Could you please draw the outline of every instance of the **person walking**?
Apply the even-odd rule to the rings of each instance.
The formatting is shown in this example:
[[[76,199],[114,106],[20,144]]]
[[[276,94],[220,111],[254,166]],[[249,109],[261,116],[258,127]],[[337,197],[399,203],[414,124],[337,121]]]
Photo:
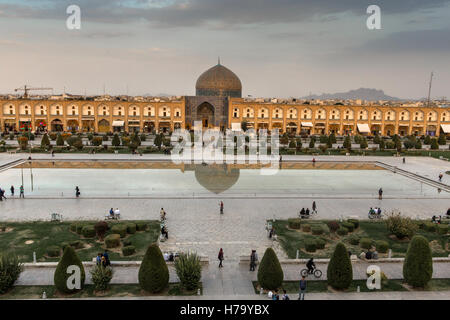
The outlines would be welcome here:
[[[223,214],[224,206],[223,201],[221,201],[220,204],[220,214]]]
[[[442,182],[443,175],[441,172],[439,175],[439,182]]]
[[[14,190],[15,192],[14,186],[11,186],[10,191],[11,191],[11,195],[13,198],[14,194]]]
[[[77,185],[75,189],[76,193],[76,194],[77,199],[80,195],[80,190],[78,186]]]
[[[24,198],[24,188],[22,184],[20,187],[20,196],[18,197],[23,198]]]
[[[379,196],[379,200],[382,200],[382,197],[383,191],[381,187],[378,192]]]
[[[302,278],[299,283],[299,296],[298,300],[304,300],[305,295],[306,291],[307,285],[306,281],[305,276],[302,276]]]
[[[403,159],[403,164],[405,164],[406,160],[404,156]]]
[[[282,300],[290,300],[290,299],[286,291],[287,290],[283,290]]]
[[[256,250],[252,250],[252,252],[250,258],[250,271],[255,271],[256,263],[257,260],[256,255]]]
[[[164,209],[162,207],[160,211],[160,215],[161,221],[167,220],[166,219],[166,213]]]
[[[3,191],[0,187],[0,201],[3,201],[3,196],[4,198]]]
[[[218,256],[219,264],[219,268],[223,267],[223,263],[222,265],[224,259],[224,255],[223,250],[224,249],[220,248]]]
[[[317,213],[317,208],[316,203],[317,202],[313,201],[312,206],[312,211],[313,213]]]

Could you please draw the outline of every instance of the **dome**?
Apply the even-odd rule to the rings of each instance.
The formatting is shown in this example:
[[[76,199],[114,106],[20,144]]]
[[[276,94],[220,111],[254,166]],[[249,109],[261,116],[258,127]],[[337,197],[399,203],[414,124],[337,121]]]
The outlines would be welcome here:
[[[211,68],[202,74],[198,79],[196,85],[196,96],[207,96],[238,97],[242,97],[242,85],[240,80],[237,75],[227,68],[219,63],[217,65]]]

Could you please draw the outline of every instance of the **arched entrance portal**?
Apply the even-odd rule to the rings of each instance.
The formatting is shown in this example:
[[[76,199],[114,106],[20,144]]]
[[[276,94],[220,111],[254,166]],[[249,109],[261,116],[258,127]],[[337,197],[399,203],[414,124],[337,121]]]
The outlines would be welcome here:
[[[215,124],[214,121],[214,108],[210,103],[206,102],[204,102],[197,107],[197,113],[195,121],[201,121],[202,123],[202,127],[205,128],[213,128]]]

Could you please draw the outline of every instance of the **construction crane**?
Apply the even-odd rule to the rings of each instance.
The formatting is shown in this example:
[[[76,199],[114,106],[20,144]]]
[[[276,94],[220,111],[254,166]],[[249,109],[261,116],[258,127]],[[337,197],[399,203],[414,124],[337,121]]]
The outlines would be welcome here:
[[[33,88],[26,85],[24,85],[24,87],[14,89],[15,92],[20,91],[24,91],[24,92],[23,98],[28,98],[28,92],[34,90],[52,90],[53,92],[53,88]]]

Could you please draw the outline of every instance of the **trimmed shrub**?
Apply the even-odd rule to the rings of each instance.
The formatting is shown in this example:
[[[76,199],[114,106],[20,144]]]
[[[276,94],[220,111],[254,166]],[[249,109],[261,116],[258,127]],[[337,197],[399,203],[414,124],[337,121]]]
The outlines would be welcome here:
[[[46,251],[47,255],[50,257],[59,257],[60,255],[60,247],[56,246],[49,246]]]
[[[131,240],[127,239],[125,240],[123,240],[123,245],[124,247],[129,246],[133,245],[132,244]]]
[[[146,222],[138,222],[137,221],[136,226],[137,231],[145,231],[147,229],[148,225]]]
[[[310,232],[311,230],[311,226],[309,224],[305,224],[301,226],[303,232]]]
[[[352,245],[359,245],[361,238],[359,236],[355,235],[351,235],[348,239],[349,243]]]
[[[126,228],[126,230],[128,234],[132,234],[136,233],[136,224],[134,223],[127,223]]]
[[[126,246],[122,248],[122,252],[123,256],[129,256],[135,253],[136,251],[135,247],[131,245],[127,246]]]
[[[73,247],[75,249],[80,249],[84,247],[84,243],[82,241],[78,240],[74,240],[69,243],[71,247]]]
[[[324,233],[324,230],[322,226],[313,226],[311,229],[313,235],[320,235]]]
[[[177,275],[180,280],[181,284],[185,289],[190,290],[194,290],[198,288],[201,277],[201,272],[202,268],[200,262],[200,260],[196,253],[181,253],[175,261],[175,268]]]
[[[373,240],[369,238],[362,238],[359,243],[360,247],[366,249],[370,249],[372,246]]]
[[[113,274],[112,268],[108,266],[104,267],[101,263],[100,265],[96,265],[93,269],[90,270],[92,281],[95,291],[105,291],[107,288],[112,278]]]
[[[436,232],[437,228],[437,224],[432,222],[426,222],[425,225],[425,230],[429,232]]]
[[[431,250],[428,241],[425,237],[421,236],[414,236],[409,244],[403,266],[403,275],[406,282],[410,285],[414,287],[425,287],[427,283],[431,280],[433,271],[432,258]]]
[[[340,227],[339,223],[336,221],[329,221],[327,224],[331,232],[333,232],[333,233],[337,231]]]
[[[339,242],[336,247],[328,265],[327,272],[327,281],[329,285],[336,289],[342,290],[349,288],[350,285],[353,279],[353,275],[351,262],[348,253],[347,249],[343,243]]]
[[[86,225],[83,223],[77,223],[76,226],[76,233],[80,235],[82,234],[82,228]]]
[[[437,230],[438,234],[444,235],[447,234],[448,230],[449,230],[449,226],[444,224],[444,225],[441,224],[437,226]]]
[[[260,263],[258,270],[257,279],[260,286],[265,289],[270,290],[278,289],[282,284],[284,278],[284,274],[276,254],[272,248],[267,248],[263,257]]]
[[[18,258],[15,254],[7,252],[2,252],[0,255],[0,295],[5,293],[12,288],[15,282],[19,277],[23,269],[23,267]]]
[[[357,219],[348,219],[347,221],[348,223],[352,223],[354,225],[354,229],[360,228],[359,227],[359,220]]]
[[[386,221],[386,225],[389,232],[394,235],[399,239],[410,238],[414,235],[418,228],[417,224],[413,220],[408,217],[403,217],[398,213],[391,213],[388,217]]]
[[[389,248],[389,243],[387,241],[379,240],[375,242],[375,245],[378,252],[383,253],[387,253]]]
[[[107,248],[112,248],[119,247],[120,245],[120,235],[118,234],[111,234],[105,237],[105,243]]]
[[[108,229],[108,225],[107,222],[103,221],[99,221],[94,225],[94,229],[96,234],[99,239],[99,240],[103,240]]]
[[[71,224],[70,225],[69,230],[73,232],[76,232],[77,227],[77,223],[73,223]]]
[[[316,250],[316,241],[312,239],[309,239],[305,241],[305,250],[308,252],[315,252]]]
[[[71,245],[67,242],[62,242],[60,246],[62,250],[63,252],[65,248],[65,247]]]
[[[159,248],[156,244],[151,244],[148,248],[144,257],[141,265],[139,271],[138,277],[141,288],[146,291],[152,293],[156,293],[161,291],[166,288],[169,282],[169,271],[167,265]]]
[[[318,238],[320,239],[316,239],[316,248],[319,249],[324,249],[326,245],[326,241],[324,239]]]
[[[69,294],[78,291],[78,289],[72,289],[68,288],[67,283],[68,279],[72,276],[73,272],[68,273],[68,268],[71,266],[78,266],[80,269],[80,274],[81,278],[80,281],[81,289],[83,288],[85,280],[85,271],[81,261],[75,251],[71,246],[67,246],[64,250],[63,255],[58,264],[54,274],[54,282],[55,286],[59,292]]]
[[[348,234],[348,229],[344,227],[339,227],[341,228],[337,229],[336,233],[340,236],[344,236]]]
[[[294,229],[300,229],[301,227],[301,220],[298,218],[290,218],[292,219],[288,219],[288,224],[289,228]]]
[[[126,237],[127,233],[127,226],[125,225],[119,224],[115,224],[117,225],[112,226],[111,231],[112,234],[119,234],[121,238],[122,238]]]
[[[87,238],[91,238],[95,237],[96,233],[94,228],[95,227],[91,225],[87,225],[82,228],[82,233],[83,237]]]
[[[352,223],[348,222],[343,222],[342,225],[342,227],[346,228],[348,231],[349,232],[353,232],[355,228],[355,227]]]

